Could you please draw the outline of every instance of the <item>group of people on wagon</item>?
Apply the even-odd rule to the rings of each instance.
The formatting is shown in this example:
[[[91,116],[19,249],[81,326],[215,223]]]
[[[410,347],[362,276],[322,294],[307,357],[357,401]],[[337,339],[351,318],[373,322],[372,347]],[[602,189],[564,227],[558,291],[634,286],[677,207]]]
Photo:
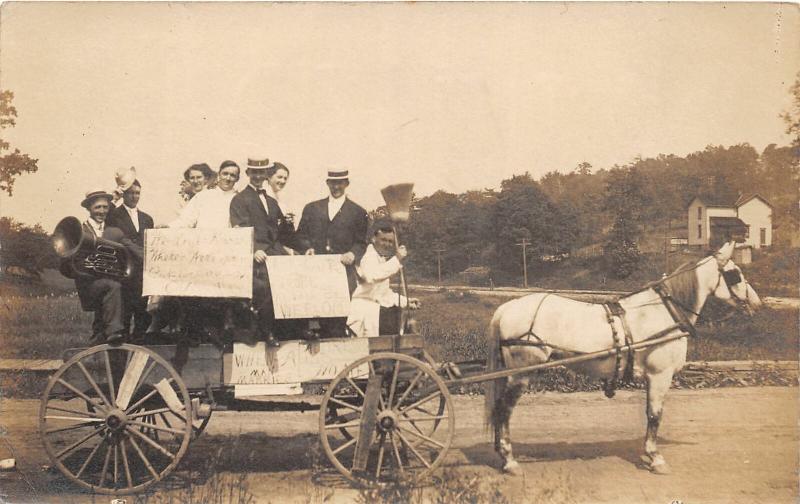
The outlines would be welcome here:
[[[94,312],[92,342],[150,341],[167,330],[224,345],[243,319],[257,339],[273,347],[280,346],[280,339],[356,336],[365,337],[397,333],[400,322],[399,307],[419,308],[419,300],[394,294],[388,279],[399,272],[408,253],[405,246],[397,246],[392,223],[379,219],[372,223],[365,209],[345,195],[350,182],[348,170],[327,171],[328,196],[305,205],[299,220],[282,205],[280,195],[290,176],[286,165],[263,158],[249,158],[244,171],[249,183],[240,191],[234,189],[242,174],[240,166],[232,160],[223,161],[216,173],[206,164],[192,165],[185,171],[180,193],[184,204],[176,220],[156,226],[152,217],[138,208],[142,187],[133,169],[117,172],[117,188],[111,193],[101,190],[88,191],[81,205],[90,213],[83,225],[84,232],[119,243],[129,252],[135,263],[134,273],[128,280],[72,272],[83,310]],[[234,227],[253,227],[253,281],[252,302],[245,306],[231,300],[142,296],[142,268],[145,231],[154,227],[216,229]],[[346,270],[351,301],[349,317],[291,321],[275,320],[267,264],[268,255],[293,255],[336,254]],[[219,332],[207,322],[209,313],[221,321]]]

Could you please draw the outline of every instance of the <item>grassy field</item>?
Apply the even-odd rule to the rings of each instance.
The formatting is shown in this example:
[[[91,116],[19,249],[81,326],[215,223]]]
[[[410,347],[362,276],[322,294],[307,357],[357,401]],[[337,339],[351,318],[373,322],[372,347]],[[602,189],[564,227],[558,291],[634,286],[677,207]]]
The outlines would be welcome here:
[[[63,295],[46,294],[34,296],[3,296],[0,314],[0,358],[60,358],[63,349],[86,345],[92,318],[92,314],[81,311],[78,298],[73,294]],[[766,310],[751,319],[739,315],[727,320],[724,326],[715,327],[699,324],[698,337],[690,342],[689,360],[797,360],[798,338],[798,310]],[[480,297],[470,294],[462,295],[451,292],[427,293],[420,296],[424,307],[416,315],[421,324],[429,352],[439,361],[462,361],[483,359],[485,355],[485,330],[493,312],[503,302],[500,298]]]

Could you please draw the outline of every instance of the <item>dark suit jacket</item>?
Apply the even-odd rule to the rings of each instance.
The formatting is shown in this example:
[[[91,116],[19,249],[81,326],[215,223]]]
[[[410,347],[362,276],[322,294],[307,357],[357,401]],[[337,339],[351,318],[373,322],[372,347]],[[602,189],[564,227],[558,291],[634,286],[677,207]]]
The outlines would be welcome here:
[[[154,222],[151,216],[139,209],[138,213],[139,223],[139,230],[137,233],[130,216],[124,206],[124,204],[112,209],[111,209],[106,219],[106,226],[117,228],[122,231],[126,238],[139,247],[144,247],[145,230],[154,228]],[[131,279],[123,283],[123,289],[130,298],[137,299],[141,297],[143,266],[141,258],[134,255],[135,269]]]
[[[262,202],[258,194],[249,184],[245,189],[235,195],[231,201],[230,210],[230,219],[232,227],[254,227],[254,250],[262,250],[268,255],[285,255],[284,244],[290,247],[291,237],[282,232],[279,223],[284,223],[284,217],[276,200],[267,195],[268,214],[265,210]]]
[[[304,208],[297,232],[297,242],[302,250],[313,248],[316,254],[343,254],[349,252],[353,252],[357,264],[366,251],[368,226],[369,219],[366,211],[360,206],[347,198],[338,212],[331,221],[328,215],[328,198],[308,203]],[[357,285],[357,277],[354,265],[346,267],[351,296]]]
[[[126,237],[135,243],[140,246],[144,246],[144,235],[146,229],[152,229],[154,226],[154,222],[151,216],[139,210],[138,214],[139,220],[139,231],[137,232],[129,215],[123,204],[110,211],[106,221],[106,226],[115,227],[123,231]]]
[[[313,248],[317,254],[341,254],[352,251],[356,257],[356,261],[360,260],[366,250],[367,244],[368,214],[363,208],[347,198],[339,211],[331,221],[328,215],[328,198],[308,203],[304,208],[298,228],[298,241],[308,248]]]

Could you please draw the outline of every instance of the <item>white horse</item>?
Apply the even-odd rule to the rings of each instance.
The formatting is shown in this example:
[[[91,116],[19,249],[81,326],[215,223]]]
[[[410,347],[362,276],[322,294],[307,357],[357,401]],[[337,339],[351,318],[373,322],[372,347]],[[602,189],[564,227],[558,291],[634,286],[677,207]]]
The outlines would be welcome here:
[[[731,259],[735,243],[729,241],[718,252],[695,263],[682,266],[675,273],[620,299],[614,309],[602,304],[586,303],[546,293],[536,293],[504,303],[496,311],[489,326],[487,367],[490,372],[498,369],[522,367],[557,359],[622,347],[659,336],[693,333],[693,326],[708,296],[712,295],[734,306],[742,306],[750,316],[761,304],[760,298]],[[634,351],[632,366],[633,376],[646,379],[647,393],[647,426],[644,459],[654,473],[665,474],[669,472],[665,459],[658,451],[656,441],[665,395],[670,387],[673,375],[685,365],[687,350],[687,337],[681,337]],[[487,423],[493,428],[495,449],[503,459],[503,471],[518,475],[522,471],[512,453],[509,425],[512,410],[529,381],[523,374],[486,382],[485,409]],[[592,377],[604,379],[614,384],[628,364],[627,351],[569,366]]]

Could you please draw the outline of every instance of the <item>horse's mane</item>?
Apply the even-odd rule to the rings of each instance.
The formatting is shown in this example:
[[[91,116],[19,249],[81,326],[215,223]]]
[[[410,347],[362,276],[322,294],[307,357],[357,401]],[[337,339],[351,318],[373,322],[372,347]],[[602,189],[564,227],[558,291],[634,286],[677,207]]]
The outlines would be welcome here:
[[[688,262],[681,265],[670,275],[666,278],[662,280],[669,290],[674,299],[681,305],[693,309],[697,300],[697,295],[698,283],[696,271],[697,263]]]
[[[683,306],[690,307],[694,307],[697,300],[697,293],[698,283],[695,271],[698,264],[693,262],[685,262],[678,267],[673,273],[666,277],[646,284],[640,289],[633,293],[641,292],[660,284],[666,285],[673,297]]]

